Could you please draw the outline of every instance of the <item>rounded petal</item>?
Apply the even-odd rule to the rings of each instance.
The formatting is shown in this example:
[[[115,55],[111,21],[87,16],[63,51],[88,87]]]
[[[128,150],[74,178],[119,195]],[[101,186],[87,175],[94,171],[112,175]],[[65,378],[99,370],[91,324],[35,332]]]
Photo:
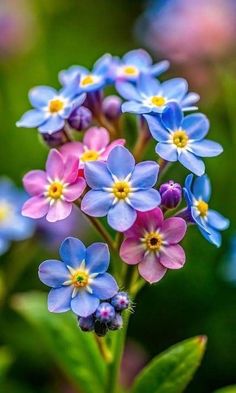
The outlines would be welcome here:
[[[85,189],[86,185],[86,183],[84,179],[79,177],[77,182],[70,185],[64,190],[63,195],[66,201],[68,202],[72,202],[78,199],[81,195]]]
[[[44,193],[45,189],[45,185],[47,184],[47,179],[46,172],[41,170],[35,170],[28,172],[23,178],[23,184],[26,191],[31,195],[36,195]]]
[[[166,60],[164,60],[156,64],[154,64],[151,68],[151,75],[156,76],[158,76],[164,72],[169,69],[170,65],[170,62]]]
[[[117,82],[115,86],[118,92],[124,99],[128,100],[140,101],[141,98],[136,88],[132,83],[126,82]]]
[[[99,299],[94,296],[86,291],[84,290],[78,293],[76,297],[72,299],[71,304],[71,308],[74,313],[82,317],[86,317],[94,313],[96,310],[99,304]]]
[[[201,199],[207,202],[209,201],[211,194],[211,186],[210,181],[207,175],[206,174],[202,176],[196,178],[193,184],[193,193],[196,199]],[[187,187],[190,189],[191,186]]]
[[[167,247],[163,247],[160,252],[160,263],[165,267],[169,269],[177,269],[182,268],[185,262],[185,253],[183,249],[180,245],[176,244],[174,245],[170,245]]]
[[[47,221],[51,222],[55,222],[67,218],[70,214],[72,210],[73,205],[69,202],[60,200],[57,200],[53,203],[54,204],[49,206],[48,212],[46,217]]]
[[[86,131],[84,135],[83,144],[88,147],[88,149],[99,151],[107,146],[110,140],[108,131],[105,128],[101,127],[92,127]]]
[[[49,101],[59,94],[57,92],[54,88],[47,86],[39,86],[32,88],[29,92],[29,100],[33,107],[37,108],[41,108],[47,106]]]
[[[136,188],[148,188],[153,187],[156,183],[159,170],[159,166],[156,162],[152,161],[146,161],[139,163],[136,165],[134,170],[132,174],[131,181],[132,187]]]
[[[148,254],[145,257],[140,264],[139,262],[138,268],[140,275],[147,281],[152,284],[157,282],[161,280],[165,274],[167,270],[163,265],[161,265],[158,259],[153,252]]]
[[[109,249],[106,243],[93,243],[87,248],[86,255],[86,268],[88,268],[91,274],[92,273],[104,273],[108,269],[110,258],[110,254]]]
[[[98,298],[102,300],[105,300],[111,298],[116,294],[118,290],[118,286],[115,280],[109,273],[104,273],[106,274],[101,274],[96,277],[93,281],[90,286],[92,290],[93,295]]]
[[[182,240],[185,235],[187,229],[187,225],[184,219],[177,217],[173,217],[166,219],[163,223],[161,230],[162,233],[165,241],[169,244],[175,244]]]
[[[47,260],[40,264],[38,273],[39,275],[40,280],[46,285],[54,288],[62,286],[62,284],[70,278],[70,275],[68,270],[65,265],[65,264],[60,261],[56,260]]]
[[[61,245],[59,252],[62,260],[65,264],[70,266],[75,269],[77,269],[80,265],[83,260],[85,260],[86,254],[86,248],[84,244],[78,239],[73,237],[69,237],[65,239]]]
[[[55,288],[51,289],[48,296],[48,308],[50,312],[59,313],[65,312],[70,310],[71,306],[71,300],[72,292],[73,288],[70,286],[63,286],[65,287]]]
[[[121,107],[123,113],[128,113],[143,114],[148,113],[152,111],[152,109],[151,107],[140,103],[140,102],[133,101],[129,101],[124,103],[123,103]]]
[[[46,122],[48,117],[46,113],[42,111],[36,110],[32,109],[34,110],[27,111],[16,124],[18,128],[19,127],[32,128],[37,127],[45,123]]]
[[[114,198],[112,194],[104,191],[92,190],[91,190],[87,192],[83,198],[81,205],[81,210],[85,213],[91,216],[96,217],[102,217],[106,215],[111,207]]]
[[[126,142],[126,140],[124,139],[117,139],[115,140],[108,145],[104,152],[100,155],[100,159],[106,161],[111,151],[114,147],[119,145],[124,146]]]
[[[158,143],[155,150],[158,155],[160,155],[160,157],[167,161],[174,162],[178,160],[178,156],[177,149],[172,145],[173,144],[160,142],[161,143]]]
[[[218,249],[221,245],[222,241],[222,237],[220,232],[211,228],[209,233],[203,228],[199,226],[198,227],[198,228],[201,233],[206,240],[217,247]]]
[[[112,175],[114,175],[119,179],[124,179],[130,174],[133,172],[135,165],[135,161],[133,156],[129,151],[129,150],[122,146],[116,146],[111,152],[108,157],[107,162],[107,167],[110,171]]]
[[[111,187],[113,183],[113,180],[105,162],[94,161],[92,162],[86,162],[84,172],[86,181],[89,186],[90,187],[98,190],[103,188],[104,187]]]
[[[205,166],[202,160],[197,157],[192,153],[186,150],[184,151],[182,151],[178,158],[179,162],[185,167],[198,176],[200,176],[204,174],[205,170]]]
[[[63,179],[64,175],[64,164],[62,155],[55,149],[51,149],[49,153],[46,164],[46,170],[47,174],[52,180],[57,179]]]
[[[74,157],[78,158],[82,155],[84,151],[83,144],[80,142],[69,142],[65,144],[60,148],[61,155],[62,154],[65,159],[69,157]]]
[[[54,115],[49,117],[48,118],[39,128],[39,131],[42,133],[47,133],[51,134],[56,131],[58,131],[62,129],[65,123],[65,120],[58,115]]]
[[[189,138],[193,140],[200,140],[204,138],[208,132],[209,128],[209,121],[205,115],[200,113],[196,114],[192,114],[185,117],[182,124],[182,128],[187,132]]]
[[[47,214],[49,208],[49,204],[47,200],[44,196],[34,196],[26,201],[23,206],[22,209],[22,215],[28,217],[35,219],[37,219],[41,218]]]
[[[123,232],[127,230],[132,226],[136,219],[137,215],[136,211],[126,203],[120,200],[117,204],[110,208],[110,209],[107,216],[108,224],[114,229],[118,231]]]
[[[150,66],[152,63],[152,59],[150,55],[143,49],[135,49],[128,52],[124,55],[122,60],[123,60],[125,64],[129,65],[146,66]]]
[[[144,117],[146,120],[147,121],[150,132],[155,140],[160,141],[165,141],[169,140],[170,136],[170,134],[164,126],[159,115],[155,114],[151,114],[149,115],[144,115]]]
[[[143,212],[151,210],[158,206],[161,202],[161,198],[159,193],[157,190],[153,189],[149,189],[149,190],[138,191],[134,192],[130,198],[130,205],[136,210]]]
[[[129,237],[124,240],[121,245],[120,250],[120,256],[122,260],[128,264],[133,265],[134,265],[140,262],[143,258],[145,250],[143,245],[137,237]]]
[[[220,144],[210,140],[201,140],[203,141],[195,142],[191,143],[188,149],[196,155],[202,157],[213,157],[217,156],[223,152],[223,149],[221,145]]]
[[[182,123],[183,119],[183,113],[179,105],[178,104],[173,102],[173,103],[168,104],[165,110],[163,111],[162,116],[162,121],[166,128],[167,128],[170,130],[174,130],[179,129]]]
[[[134,224],[129,230],[125,232],[125,236],[130,237],[134,237],[139,238],[144,236],[145,232],[155,231],[160,228],[162,227],[163,221],[164,219],[162,210],[158,207],[156,207],[156,208],[149,211],[143,212],[137,212],[137,218]]]
[[[162,83],[163,95],[167,97],[169,99],[181,100],[184,97],[188,90],[188,85],[186,80],[182,78],[174,78]]]
[[[230,221],[222,215],[216,211],[212,210],[209,210],[207,216],[209,225],[214,228],[218,230],[224,230],[228,228],[230,224]]]
[[[150,75],[146,73],[140,73],[140,75],[137,81],[137,86],[139,93],[148,97],[159,95],[159,93],[161,89],[161,85],[159,81]]]

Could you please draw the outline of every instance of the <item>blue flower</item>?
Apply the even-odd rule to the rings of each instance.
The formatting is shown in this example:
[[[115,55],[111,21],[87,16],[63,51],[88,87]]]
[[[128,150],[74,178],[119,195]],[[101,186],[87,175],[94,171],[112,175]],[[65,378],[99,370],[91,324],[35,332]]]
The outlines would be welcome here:
[[[199,113],[197,114],[192,114],[184,117],[181,109],[177,104],[173,103],[166,108],[161,117],[157,115],[145,115],[151,133],[154,139],[159,142],[156,147],[156,153],[161,156],[164,160],[172,162],[178,161],[184,166],[195,174],[199,176],[203,175],[205,171],[205,167],[204,162],[198,157],[213,157],[219,155],[223,150],[220,144],[209,140],[204,139],[209,129],[209,122],[205,115]]]
[[[122,104],[122,111],[138,114],[158,113],[162,113],[170,102],[175,102],[179,104],[184,111],[194,110],[198,108],[192,105],[199,101],[199,96],[194,93],[188,93],[188,85],[185,79],[181,78],[177,78],[171,79],[165,82],[161,83],[159,81],[147,74],[141,73],[137,81],[137,86],[129,82],[122,81],[116,83],[116,87],[120,95],[128,101]]]
[[[128,52],[124,55],[122,59],[116,58],[118,57],[113,58],[112,67],[111,65],[113,75],[115,80],[125,80],[133,82],[137,80],[141,72],[146,73],[153,76],[158,76],[169,68],[169,61],[162,61],[156,64],[152,64],[152,59],[146,51],[142,49],[137,49]]]
[[[137,211],[147,211],[152,209],[159,205],[161,200],[159,192],[152,188],[156,183],[158,174],[159,167],[154,161],[147,161],[139,163],[135,166],[135,160],[131,153],[125,148],[121,146],[116,146],[110,153],[106,163],[97,161],[85,163],[85,176],[87,183],[91,189],[83,198],[81,206],[82,211],[91,216],[98,217],[107,216],[108,224],[114,229],[122,232],[130,228],[135,221],[137,216]]]
[[[30,219],[26,218],[21,215],[21,209],[23,204],[27,198],[27,196],[24,192],[17,189],[11,181],[6,178],[0,178],[0,255],[7,251],[10,246],[11,241],[19,241],[24,240],[32,236],[34,232],[35,227],[35,223]]]
[[[76,83],[81,90],[85,92],[92,92],[98,90],[102,88],[107,84],[108,80],[108,73],[109,73],[112,60],[112,56],[109,54],[104,54],[101,58],[97,60],[93,67],[92,71],[91,71],[84,67],[75,65],[70,67],[66,70],[62,70],[59,74],[59,80],[62,85],[67,85],[72,83],[80,76],[79,84],[77,81]]]
[[[116,294],[118,289],[116,281],[110,274],[106,273],[109,265],[110,254],[108,247],[105,243],[93,243],[86,249],[85,245],[78,239],[72,237],[68,237],[61,243],[60,252],[61,261],[55,260],[45,260],[39,267],[39,278],[43,283],[52,288],[48,296],[48,305],[49,311],[57,313],[65,312],[71,309],[76,314],[82,317],[86,317],[94,313],[100,304],[100,300],[104,300],[110,298]]]
[[[229,220],[214,210],[209,209],[209,205],[208,205],[211,194],[211,187],[209,179],[207,175],[204,175],[195,179],[193,184],[193,175],[191,174],[187,176],[185,182],[184,193],[188,206],[189,211],[194,222],[197,224],[200,231],[204,237],[211,243],[220,248],[221,242],[221,236],[220,231],[227,229],[229,226]]]
[[[51,134],[62,129],[73,110],[82,104],[86,97],[85,93],[78,95],[79,93],[78,87],[76,83],[72,83],[58,91],[51,87],[45,86],[39,86],[30,90],[29,95],[29,101],[35,109],[26,112],[16,124],[19,127],[27,127],[25,128],[38,127],[39,133],[47,133]]]

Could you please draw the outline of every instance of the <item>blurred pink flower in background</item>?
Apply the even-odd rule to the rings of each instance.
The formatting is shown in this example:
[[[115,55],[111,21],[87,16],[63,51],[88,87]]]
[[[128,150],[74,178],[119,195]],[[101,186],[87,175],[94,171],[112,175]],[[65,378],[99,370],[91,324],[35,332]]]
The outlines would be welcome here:
[[[142,370],[149,360],[148,355],[141,345],[131,340],[129,340],[126,345],[122,361],[121,368],[121,374],[120,378],[122,386],[126,387],[124,388],[128,388],[133,384],[134,380],[138,373]]]

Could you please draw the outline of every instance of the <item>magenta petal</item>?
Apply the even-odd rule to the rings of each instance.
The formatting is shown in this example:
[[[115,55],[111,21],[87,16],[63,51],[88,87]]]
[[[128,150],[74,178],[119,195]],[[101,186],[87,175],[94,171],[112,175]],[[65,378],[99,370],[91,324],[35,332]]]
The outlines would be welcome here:
[[[125,232],[126,237],[143,237],[144,233],[147,231],[154,231],[162,226],[164,218],[163,219],[163,214],[160,208],[158,207],[156,208],[146,212],[137,212],[137,218],[134,224],[130,229]]]
[[[105,128],[101,127],[92,127],[86,131],[84,135],[83,144],[90,150],[92,150],[99,151],[103,149],[108,145],[109,141],[110,140],[108,131]]]
[[[60,149],[61,154],[62,154],[65,159],[71,156],[78,158],[83,154],[84,150],[83,144],[80,142],[71,142],[64,144]]]
[[[47,214],[49,208],[49,204],[47,200],[44,196],[35,196],[26,201],[23,206],[22,211],[22,215],[28,217],[32,218],[37,219],[41,218]]]
[[[138,263],[143,259],[144,251],[145,251],[143,246],[137,238],[127,238],[122,242],[120,250],[120,255],[121,259],[127,263],[127,264],[134,265]]]
[[[66,201],[68,202],[72,202],[76,200],[80,197],[84,190],[86,186],[86,183],[84,179],[82,178],[78,178],[78,181],[75,183],[70,185],[64,190],[63,195],[64,196]]]
[[[100,157],[101,159],[106,161],[111,151],[114,147],[119,145],[124,146],[126,141],[124,140],[126,139],[118,139],[116,140],[115,140],[107,146],[107,147],[104,152],[105,153],[102,153]]]
[[[166,241],[170,244],[175,244],[182,240],[186,232],[187,226],[185,220],[179,217],[173,217],[166,219],[163,223],[161,231],[163,235],[165,241]]]
[[[23,178],[23,182],[25,190],[31,195],[35,195],[42,194],[45,190],[45,186],[47,183],[47,179],[46,172],[41,170],[35,170],[28,172]]]
[[[58,200],[54,202],[54,204],[49,207],[48,213],[46,217],[47,221],[51,222],[55,222],[61,220],[62,220],[69,216],[72,210],[72,203],[65,201]]]
[[[164,266],[160,264],[158,257],[152,252],[145,256],[145,257],[142,262],[138,265],[138,269],[141,276],[147,281],[152,284],[161,280],[165,274],[167,270]]]
[[[71,156],[69,156],[65,159],[64,170],[64,176],[63,180],[67,183],[71,183],[75,182],[78,176],[79,166],[79,159],[75,157]]]
[[[55,149],[52,149],[49,153],[46,164],[46,170],[47,174],[50,178],[54,180],[55,178],[62,179],[64,175],[64,164],[62,155]]]
[[[160,263],[165,267],[171,269],[178,269],[182,268],[185,262],[185,253],[183,249],[180,245],[176,244],[177,245],[171,245],[163,248],[160,253]]]

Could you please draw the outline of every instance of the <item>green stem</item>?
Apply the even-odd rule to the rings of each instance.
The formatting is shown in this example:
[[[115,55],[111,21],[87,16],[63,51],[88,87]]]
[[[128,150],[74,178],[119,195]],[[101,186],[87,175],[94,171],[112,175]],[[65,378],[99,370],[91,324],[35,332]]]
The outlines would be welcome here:
[[[106,363],[110,363],[112,360],[112,355],[110,350],[107,345],[104,337],[98,337],[95,333],[95,338],[99,348],[100,352]]]
[[[110,235],[108,231],[106,229],[97,218],[91,216],[87,216],[86,214],[87,219],[91,222],[95,229],[100,233],[103,238],[108,244],[113,251],[115,251],[116,250],[115,243],[113,239]]]

